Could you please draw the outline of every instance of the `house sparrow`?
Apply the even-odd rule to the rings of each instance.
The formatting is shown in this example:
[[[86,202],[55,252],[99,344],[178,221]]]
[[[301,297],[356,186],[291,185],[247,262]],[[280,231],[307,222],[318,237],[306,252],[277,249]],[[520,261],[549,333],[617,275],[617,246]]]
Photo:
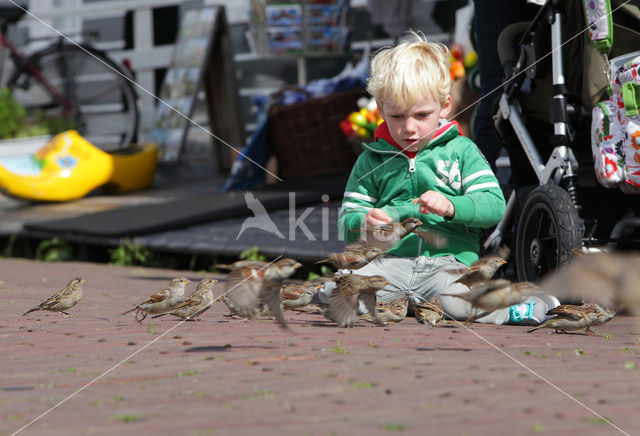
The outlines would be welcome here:
[[[86,282],[84,278],[79,277],[73,279],[67,284],[65,288],[57,292],[37,306],[32,308],[23,314],[24,316],[31,312],[39,310],[46,310],[69,316],[65,311],[76,305],[83,296],[81,285]]]
[[[191,282],[186,277],[178,277],[172,279],[168,288],[161,289],[146,300],[133,308],[121,314],[124,315],[135,310],[135,318],[139,323],[146,318],[147,314],[156,314],[166,312],[172,309],[183,300],[185,286]],[[139,318],[140,313],[142,313],[142,317]]]
[[[476,284],[491,279],[500,267],[506,263],[506,260],[501,256],[497,254],[490,254],[480,258],[468,267],[464,268],[448,269],[447,272],[453,274],[462,274],[462,276],[452,283],[461,283],[470,288]]]
[[[151,318],[155,318],[170,314],[182,319],[188,320],[192,320],[207,310],[212,306],[214,301],[213,290],[213,285],[219,281],[211,278],[204,278],[199,282],[195,291],[190,294],[187,298],[177,305],[171,310],[154,316]]]
[[[405,295],[400,295],[393,299],[393,300],[376,303],[376,316],[375,318],[369,313],[360,316],[359,318],[368,322],[385,325],[389,323],[396,323],[401,321],[407,316],[408,302],[408,297]]]
[[[360,237],[358,241],[349,244],[353,249],[370,248],[374,247],[379,249],[384,252],[393,247],[402,239],[415,230],[416,226],[417,227],[423,224],[419,219],[410,217],[405,219],[401,222],[395,222],[371,226],[364,226],[360,229],[353,229],[352,231],[360,232]]]
[[[383,251],[376,247],[360,247],[350,244],[346,246],[344,251],[339,253],[333,253],[327,258],[314,263],[316,264],[323,263],[330,263],[339,269],[345,269],[356,270],[365,266],[377,257],[383,254]]]
[[[463,299],[469,302],[475,308],[481,309],[485,312],[476,316],[470,315],[466,322],[472,321],[496,310],[519,304],[528,298],[535,290],[539,289],[536,285],[530,282],[514,282],[504,279],[496,279],[475,284],[468,293],[456,294],[439,294],[442,296],[450,296]]]
[[[562,300],[578,301],[585,300],[595,302],[607,308],[616,309],[627,307],[635,316],[640,315],[640,263],[640,253],[636,252],[593,252],[575,256],[566,264],[562,266],[557,270],[543,277],[539,286]]]
[[[297,283],[291,283],[283,284],[281,292],[282,296],[282,305],[284,310],[296,310],[309,304],[314,295],[323,287],[323,283],[319,281],[315,281],[307,281],[301,284]]]
[[[417,322],[434,326],[441,320],[443,319],[443,310],[438,295],[432,295],[427,302],[421,302],[413,303],[412,306],[415,318]]]
[[[292,259],[285,258],[261,268],[251,267],[242,268],[231,272],[225,287],[225,296],[223,300],[232,313],[245,318],[252,319],[264,313],[264,305],[282,328],[288,328],[283,314],[281,289],[283,280],[292,275],[301,264]]]
[[[614,313],[607,310],[596,303],[585,303],[581,305],[573,305],[567,304],[556,307],[548,311],[546,315],[554,317],[548,319],[538,326],[527,331],[532,332],[542,328],[551,328],[555,329],[556,333],[582,329],[584,328],[587,335],[597,335],[589,328],[592,326],[601,325],[613,318]]]
[[[372,319],[381,324],[382,322],[377,319],[376,298],[376,292],[388,284],[387,280],[383,276],[376,275],[369,277],[356,274],[351,274],[339,276],[336,280],[336,287],[332,292],[329,298],[328,306],[323,313],[329,319],[337,323],[342,327],[352,327],[356,322],[358,318],[357,314],[360,300],[362,300],[368,312],[372,315]]]
[[[422,239],[430,245],[436,248],[442,248],[448,245],[448,238],[441,233],[435,230],[431,229],[418,228],[413,231]]]
[[[230,270],[234,270],[247,267],[255,267],[259,268],[268,265],[268,262],[257,260],[241,260],[228,264],[219,264],[215,265],[216,268]]]

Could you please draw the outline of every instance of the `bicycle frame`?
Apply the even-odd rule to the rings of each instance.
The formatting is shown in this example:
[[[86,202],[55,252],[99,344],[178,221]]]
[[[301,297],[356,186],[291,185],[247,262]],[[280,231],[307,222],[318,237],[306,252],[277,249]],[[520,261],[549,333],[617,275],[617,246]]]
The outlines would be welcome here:
[[[45,88],[53,97],[61,103],[64,108],[64,115],[69,116],[73,111],[73,107],[65,97],[53,87],[49,81],[44,77],[39,69],[32,63],[7,40],[5,32],[0,32],[0,44],[9,50],[11,58],[16,68],[27,69]]]

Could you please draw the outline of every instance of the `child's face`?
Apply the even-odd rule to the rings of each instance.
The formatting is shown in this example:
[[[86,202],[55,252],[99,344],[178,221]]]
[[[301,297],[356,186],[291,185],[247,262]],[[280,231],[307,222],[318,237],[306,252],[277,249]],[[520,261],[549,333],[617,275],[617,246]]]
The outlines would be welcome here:
[[[446,118],[451,109],[451,97],[448,95],[446,101],[441,104],[429,94],[425,97],[419,98],[413,106],[408,109],[401,109],[388,102],[384,102],[378,106],[382,117],[386,122],[392,137],[399,146],[408,151],[419,151],[430,142],[437,128],[438,124],[440,118]]]

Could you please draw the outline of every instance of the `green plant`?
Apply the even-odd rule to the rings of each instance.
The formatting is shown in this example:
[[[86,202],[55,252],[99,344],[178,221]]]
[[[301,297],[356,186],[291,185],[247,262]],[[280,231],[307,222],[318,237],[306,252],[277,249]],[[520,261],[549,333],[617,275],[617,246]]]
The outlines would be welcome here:
[[[249,248],[240,253],[239,258],[241,260],[253,260],[266,261],[267,259],[264,255],[260,254],[259,251],[260,250],[258,246],[253,246]]]
[[[0,138],[15,138],[19,132],[23,127],[26,117],[26,111],[13,96],[7,87],[2,87],[0,90],[0,120],[3,120],[0,124]]]
[[[345,354],[349,353],[349,350],[341,345],[340,341],[337,341],[337,342],[336,346],[333,347],[329,350],[332,352],[338,354]]]
[[[59,115],[50,116],[44,110],[38,110],[28,115],[27,118],[28,125],[24,128],[31,130],[28,136],[47,134],[56,134],[64,131],[73,129],[78,130],[78,125],[76,121],[70,118]]]
[[[115,248],[109,250],[110,259],[112,264],[123,266],[140,265],[145,265],[151,260],[151,252],[146,248],[134,243],[132,243],[128,240],[125,240],[122,244]]]
[[[77,129],[78,125],[73,119],[59,115],[55,116],[50,116],[43,110],[39,109],[32,111],[27,111],[15,98],[7,87],[0,88],[0,121],[0,139],[4,138],[8,139],[15,138],[55,134],[72,129]]]
[[[36,259],[49,262],[52,261],[68,261],[74,259],[74,253],[73,246],[69,243],[55,236],[54,238],[40,242],[36,250],[35,255]]]
[[[140,419],[138,416],[134,415],[120,414],[116,414],[113,418],[120,421],[125,422],[135,422],[139,420]]]

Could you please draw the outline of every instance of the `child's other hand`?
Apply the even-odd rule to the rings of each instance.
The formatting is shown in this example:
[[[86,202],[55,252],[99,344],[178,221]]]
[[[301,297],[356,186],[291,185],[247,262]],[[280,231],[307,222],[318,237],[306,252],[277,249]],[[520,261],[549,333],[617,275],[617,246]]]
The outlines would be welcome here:
[[[364,224],[366,226],[378,225],[383,224],[391,223],[393,220],[386,212],[381,209],[377,208],[373,208],[368,211],[365,217]]]
[[[429,190],[422,194],[419,198],[419,209],[420,213],[425,214],[433,213],[442,217],[453,217],[455,213],[455,208],[449,199],[441,193]]]

